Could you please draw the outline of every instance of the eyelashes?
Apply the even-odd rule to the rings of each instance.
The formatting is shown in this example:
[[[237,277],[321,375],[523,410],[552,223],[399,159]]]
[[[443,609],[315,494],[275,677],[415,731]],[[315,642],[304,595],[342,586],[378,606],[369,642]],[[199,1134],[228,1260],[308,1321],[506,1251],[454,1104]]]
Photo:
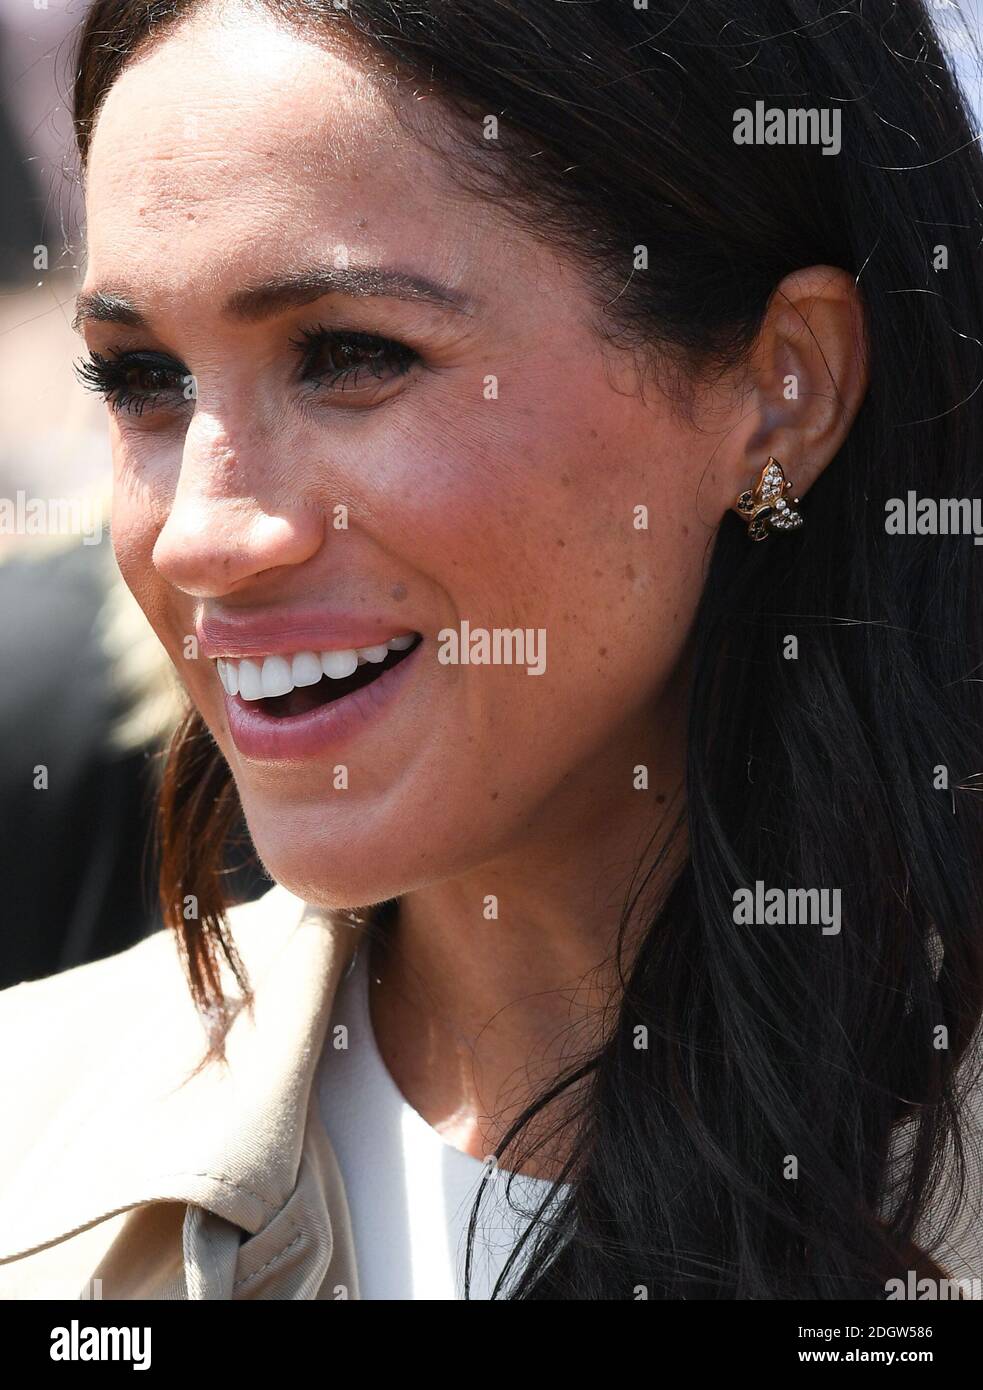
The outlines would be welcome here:
[[[302,329],[299,338],[290,340],[290,344],[301,355],[301,374],[315,386],[334,388],[340,383],[342,390],[355,389],[361,382],[360,372],[381,381],[387,375],[404,375],[420,357],[414,350],[396,341],[366,332],[333,332],[319,325],[315,329]]]
[[[97,393],[108,403],[113,411],[141,414],[168,390],[183,392],[191,381],[191,375],[155,354],[146,352],[121,352],[111,349],[109,357],[92,350],[89,356],[74,365],[75,375],[84,387]],[[148,386],[147,378],[156,378],[157,388]],[[131,379],[134,373],[140,374],[144,380],[135,382]]]
[[[301,330],[298,337],[288,341],[300,360],[296,378],[313,391],[325,390],[333,395],[363,390],[366,378],[375,383],[404,376],[420,358],[418,353],[404,344],[367,332],[329,330],[321,326]],[[73,366],[81,386],[98,394],[115,412],[140,415],[155,408],[162,400],[173,407],[195,398],[193,375],[172,359],[152,351],[111,349],[107,355],[94,351]]]

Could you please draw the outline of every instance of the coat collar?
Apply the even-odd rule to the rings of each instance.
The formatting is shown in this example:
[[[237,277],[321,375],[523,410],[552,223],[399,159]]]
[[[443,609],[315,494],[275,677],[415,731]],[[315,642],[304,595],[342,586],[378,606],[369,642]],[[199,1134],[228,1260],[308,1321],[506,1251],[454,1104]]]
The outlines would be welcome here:
[[[0,1159],[0,1261],[31,1253],[127,1209],[155,1201],[180,1201],[205,1208],[255,1235],[283,1208],[295,1186],[307,1124],[311,1123],[312,1088],[337,986],[353,954],[363,923],[309,906],[280,885],[255,902],[229,910],[228,921],[254,991],[254,1007],[237,1013],[226,1040],[227,1066],[217,1062],[195,1072],[206,1050],[206,1033],[191,1001],[173,934],[161,930],[123,953],[0,993],[0,1047],[7,1058],[26,1054],[26,1063],[2,1097],[4,1114],[24,1117],[23,1129]]]

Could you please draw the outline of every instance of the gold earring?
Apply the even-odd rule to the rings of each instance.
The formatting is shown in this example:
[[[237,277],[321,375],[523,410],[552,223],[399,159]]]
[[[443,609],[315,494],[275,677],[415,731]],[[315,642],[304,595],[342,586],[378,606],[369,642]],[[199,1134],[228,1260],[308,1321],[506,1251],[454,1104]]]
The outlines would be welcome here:
[[[799,505],[799,498],[785,499],[792,490],[792,482],[786,479],[782,465],[770,455],[753,488],[742,493],[735,503],[737,512],[748,521],[748,535],[752,540],[759,541],[767,538],[771,530],[791,531],[803,525],[801,513],[794,509]]]

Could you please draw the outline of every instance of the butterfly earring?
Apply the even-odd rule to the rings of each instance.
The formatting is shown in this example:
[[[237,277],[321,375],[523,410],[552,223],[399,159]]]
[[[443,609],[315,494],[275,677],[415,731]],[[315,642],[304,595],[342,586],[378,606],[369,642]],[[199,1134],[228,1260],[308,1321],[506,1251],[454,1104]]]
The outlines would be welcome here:
[[[782,465],[773,457],[769,457],[752,489],[743,492],[736,501],[736,510],[748,523],[748,535],[752,540],[759,541],[767,538],[771,530],[791,531],[802,526],[803,519],[799,511],[793,509],[799,505],[799,498],[786,499],[792,488],[792,482],[786,479]]]

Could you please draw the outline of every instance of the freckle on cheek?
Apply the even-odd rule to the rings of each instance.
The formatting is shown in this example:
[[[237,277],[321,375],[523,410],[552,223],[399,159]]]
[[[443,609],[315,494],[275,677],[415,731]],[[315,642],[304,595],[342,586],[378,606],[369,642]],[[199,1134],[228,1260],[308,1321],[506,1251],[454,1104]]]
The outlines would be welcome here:
[[[625,576],[631,583],[636,579],[636,573],[633,566],[631,564],[627,564],[625,568]]]
[[[597,650],[600,657],[605,657],[607,653],[607,649],[606,646],[602,646]]]
[[[559,548],[565,548],[565,541],[561,538],[557,538],[556,543]]]

